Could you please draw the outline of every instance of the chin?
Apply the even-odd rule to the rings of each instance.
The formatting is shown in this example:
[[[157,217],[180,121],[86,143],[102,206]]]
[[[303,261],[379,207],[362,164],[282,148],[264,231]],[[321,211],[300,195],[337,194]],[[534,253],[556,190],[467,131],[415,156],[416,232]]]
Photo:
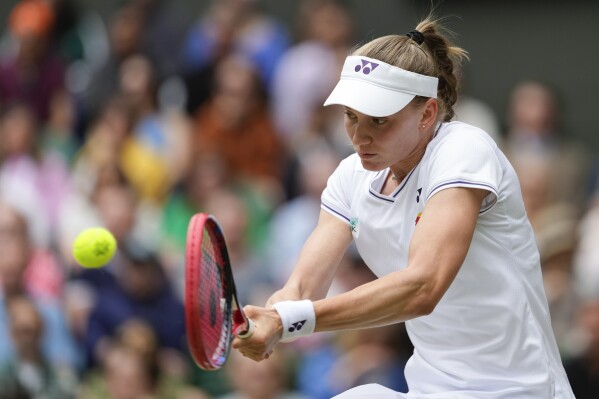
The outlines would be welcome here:
[[[377,172],[385,169],[385,167],[374,163],[362,160],[361,159],[361,163],[364,169],[368,171],[370,171]]]

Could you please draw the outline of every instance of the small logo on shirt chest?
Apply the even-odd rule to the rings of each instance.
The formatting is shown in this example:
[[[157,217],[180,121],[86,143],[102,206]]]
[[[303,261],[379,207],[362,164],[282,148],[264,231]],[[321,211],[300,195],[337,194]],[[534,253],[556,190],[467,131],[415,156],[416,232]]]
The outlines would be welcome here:
[[[416,217],[415,221],[415,225],[417,225],[419,221],[422,214],[422,212],[419,212]]]
[[[416,202],[419,204],[422,191],[422,187],[415,190],[417,191],[416,198]],[[415,220],[415,226],[417,225],[419,221],[422,214],[422,212],[419,212],[416,217]]]
[[[350,231],[352,234],[353,235],[357,237],[359,233],[358,217],[354,218],[351,218],[350,221]]]

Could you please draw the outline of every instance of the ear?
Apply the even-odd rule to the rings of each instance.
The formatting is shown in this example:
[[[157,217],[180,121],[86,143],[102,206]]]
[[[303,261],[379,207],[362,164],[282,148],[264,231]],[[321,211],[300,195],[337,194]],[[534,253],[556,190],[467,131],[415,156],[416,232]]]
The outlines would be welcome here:
[[[425,103],[422,108],[423,112],[419,122],[419,126],[424,130],[428,129],[435,124],[437,118],[438,112],[438,106],[437,99],[429,98]]]

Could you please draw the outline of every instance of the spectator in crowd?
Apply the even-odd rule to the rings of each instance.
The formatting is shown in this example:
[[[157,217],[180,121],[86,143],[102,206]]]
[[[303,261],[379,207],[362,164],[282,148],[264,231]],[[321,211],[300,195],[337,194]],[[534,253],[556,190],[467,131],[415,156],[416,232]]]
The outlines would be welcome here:
[[[6,304],[11,335],[11,339],[15,349],[15,357],[0,367],[0,399],[7,399],[65,399],[74,398],[76,383],[75,375],[67,373],[63,370],[53,367],[45,357],[41,349],[44,330],[44,324],[35,304],[25,296],[15,296]]]
[[[250,237],[248,233],[250,215],[244,199],[232,190],[223,190],[212,195],[205,205],[205,212],[214,215],[218,220],[226,238],[227,248],[235,277],[237,292],[242,303],[252,303],[257,299],[264,302],[267,298],[260,296],[273,290],[273,280],[265,261],[260,252],[256,251],[257,246],[251,245]]]
[[[71,171],[73,183],[78,191],[88,194],[93,190],[100,170],[108,165],[117,166],[121,169],[121,161],[124,147],[128,145],[133,123],[133,114],[122,97],[116,94],[104,104],[102,111],[91,123],[82,146],[76,155]]]
[[[247,58],[233,55],[221,61],[217,68],[214,82],[215,88],[210,101],[199,111],[196,117],[194,149],[196,153],[215,153],[222,157],[231,173],[241,179],[250,179],[257,183],[275,183],[280,179],[284,162],[282,145],[278,138],[268,112],[264,88],[253,64]]]
[[[330,175],[335,169],[339,162],[339,157],[327,146],[318,146],[302,152],[298,154],[298,195],[280,205],[276,210],[269,222],[269,226],[267,256],[271,274],[277,286],[282,286],[291,274],[293,267],[299,256],[302,246],[316,225],[321,205],[320,197]]]
[[[84,118],[88,120],[95,120],[106,104],[117,93],[119,72],[120,66],[123,60],[132,55],[138,53],[140,49],[144,23],[142,10],[129,3],[125,3],[112,14],[110,18],[108,30],[109,54],[103,65],[92,71],[89,79],[90,83],[82,94]]]
[[[82,388],[82,393],[79,397],[84,399],[158,399],[157,393],[158,383],[158,371],[155,364],[151,364],[139,353],[122,345],[116,345],[107,347],[103,363],[101,380],[85,384]]]
[[[273,210],[283,198],[284,194],[281,182],[287,159],[283,146],[275,130],[269,115],[264,89],[254,68],[248,60],[239,56],[233,55],[223,60],[217,67],[215,82],[215,90],[209,102],[199,110],[196,116],[192,143],[195,156],[216,156],[221,158],[234,186],[236,186],[249,205],[250,217],[250,228],[253,235],[253,245],[263,245],[267,220]]]
[[[162,209],[160,220],[160,253],[169,276],[175,283],[182,294],[184,283],[184,273],[183,266],[188,225],[189,221],[193,215],[205,209],[205,205],[210,196],[230,185],[230,179],[223,161],[216,155],[205,154],[194,158],[184,177],[181,185],[172,190]]]
[[[116,164],[106,164],[98,169],[96,176],[90,177],[94,185],[89,192],[82,190],[77,190],[64,201],[60,216],[59,242],[56,248],[67,265],[72,266],[74,262],[72,251],[72,244],[78,234],[86,228],[97,226],[109,226],[114,229],[113,233],[119,242],[135,238],[139,219],[136,195],[123,173]],[[82,268],[70,268],[71,278],[81,272]],[[150,231],[146,231],[146,237],[151,235]],[[107,266],[104,270],[111,270],[111,266]]]
[[[550,167],[551,182],[548,194],[551,201],[567,201],[578,207],[584,204],[585,187],[588,171],[588,154],[576,143],[566,138],[560,127],[560,106],[556,93],[549,85],[536,81],[524,81],[515,86],[511,93],[508,106],[506,142],[506,155],[510,158],[518,157],[520,153],[524,156],[536,154],[546,161]]]
[[[272,355],[269,360],[258,364],[242,356],[236,352],[231,354],[230,363],[226,366],[233,389],[229,394],[219,397],[219,399],[308,399],[308,397],[296,392],[290,388],[289,375],[291,371],[290,367],[291,358],[285,349],[282,348]]]
[[[12,298],[30,294],[43,320],[44,329],[41,339],[41,349],[44,357],[52,367],[74,370],[79,366],[79,357],[72,337],[67,326],[61,305],[57,298],[61,292],[59,286],[57,288],[52,264],[41,262],[39,258],[32,256],[34,248],[28,235],[27,220],[14,207],[4,202],[0,202],[0,273],[0,363],[5,363],[13,359],[17,348],[11,343],[8,319],[8,305]],[[54,297],[42,294],[42,287],[55,293]],[[40,261],[36,266],[31,262]]]
[[[81,24],[82,14],[78,6],[74,0],[53,0],[48,2],[52,9],[54,16],[54,21],[49,36],[50,45],[58,52],[65,61],[72,62],[76,60],[80,60],[86,57],[86,50],[84,40],[81,34]]]
[[[14,203],[0,200],[0,228],[2,232],[3,241],[0,246],[7,247],[7,251],[15,256],[4,260],[7,267],[4,279],[5,295],[9,296],[21,291],[23,287],[26,292],[41,300],[60,301],[62,296],[65,277],[65,273],[55,253],[49,249],[36,244],[31,235],[29,226],[36,221],[28,219]]]
[[[596,398],[599,390],[599,291],[596,291],[594,296],[589,296],[584,299],[578,315],[579,317],[577,328],[581,333],[579,339],[583,346],[579,355],[569,361],[565,362],[565,367],[574,393],[578,399],[587,399]]]
[[[142,320],[136,319],[130,319],[118,328],[117,334],[107,345],[106,354],[100,367],[86,377],[79,396],[82,399],[148,399],[152,398],[161,399],[205,399],[209,398],[201,390],[194,388],[185,383],[182,371],[174,372],[165,365],[165,355],[160,353],[156,336],[151,326]]]
[[[335,0],[317,1],[310,0],[301,2],[297,18],[298,42],[285,52],[276,69],[272,94],[272,109],[278,132],[291,147],[301,142],[308,130],[313,129],[313,120],[320,111],[322,104],[334,86],[346,55],[350,50],[353,31],[353,24],[349,9],[341,1]],[[345,143],[347,141],[342,126],[338,127]]]
[[[595,203],[582,217],[578,231],[579,243],[574,260],[574,276],[576,284],[576,290],[582,297],[590,297],[599,294],[599,250],[597,246],[599,238],[599,206]]]
[[[49,107],[49,115],[47,121],[43,124],[42,129],[41,137],[39,141],[39,146],[44,153],[51,153],[61,158],[65,165],[71,166],[80,144],[75,132],[76,118],[75,101],[67,90],[57,92],[52,96]]]
[[[546,156],[535,151],[522,149],[515,153],[511,154],[510,159],[518,175],[525,207],[531,224],[533,229],[537,229],[543,218],[543,213],[547,210],[552,208],[560,204],[552,194],[553,187],[551,159]]]
[[[10,106],[0,117],[0,183],[3,197],[15,203],[21,203],[31,214],[35,213],[36,223],[30,224],[37,229],[36,238],[41,245],[49,246],[53,244],[52,238],[57,226],[59,211],[62,202],[70,192],[69,170],[65,161],[55,153],[50,151],[45,151],[41,148],[38,122],[32,113],[31,108],[23,103]],[[44,227],[48,228],[43,232]]]
[[[562,359],[565,361],[576,352],[578,344],[576,334],[573,334],[572,326],[576,324],[576,318],[577,310],[580,305],[580,295],[576,285],[574,265],[574,257],[578,248],[578,240],[579,220],[576,208],[566,204],[544,209],[537,219],[535,234],[540,256],[543,281],[549,305],[552,326]]]
[[[482,100],[473,96],[469,92],[469,81],[466,70],[468,66],[458,66],[456,73],[461,82],[461,88],[458,99],[454,107],[456,115],[456,120],[467,123],[480,128],[487,133],[501,146],[502,142],[501,132],[499,119],[496,113],[489,104]]]
[[[128,320],[138,318],[148,323],[156,333],[159,349],[171,349],[180,353],[186,348],[184,338],[185,330],[183,305],[175,295],[156,256],[140,247],[122,245],[118,264],[114,264],[116,277],[115,284],[103,286],[97,293],[97,300],[91,313],[86,335],[86,350],[89,366],[103,360],[107,343],[111,338],[115,337],[120,326]]]
[[[74,259],[72,253],[72,243],[78,234],[85,228],[96,226],[104,226],[114,235],[119,246],[123,245],[128,242],[136,242],[147,243],[144,238],[152,235],[150,230],[140,232],[138,209],[138,199],[134,190],[128,182],[124,175],[116,165],[108,164],[100,169],[92,191],[88,194],[78,193],[65,202],[62,212],[61,253],[67,264],[74,265]],[[71,268],[71,278],[85,270],[81,268]],[[113,266],[109,264],[102,269],[113,273]]]
[[[119,91],[132,115],[132,134],[130,139],[134,144],[125,146],[122,161],[123,170],[137,190],[142,198],[156,205],[161,204],[167,194],[180,179],[187,167],[191,155],[189,143],[190,137],[189,127],[185,118],[174,110],[163,110],[159,109],[157,94],[158,83],[154,68],[149,59],[142,55],[138,54],[129,57],[122,62],[119,77]]]
[[[155,182],[164,181],[165,171],[162,163],[156,162],[157,156],[132,134],[133,112],[127,100],[122,97],[116,97],[107,104],[104,111],[90,129],[89,135],[77,156],[71,171],[76,192],[65,203],[62,220],[64,237],[63,242],[68,245],[80,230],[101,222],[95,214],[94,205],[96,192],[101,185],[112,182],[127,185],[136,199],[132,212],[136,223],[137,238],[149,246],[155,246],[159,228],[159,211],[155,202],[142,195],[141,189],[147,189],[144,194],[155,193],[154,188],[159,186]],[[82,218],[72,214],[73,210],[82,212],[86,217]],[[147,183],[140,177],[140,171],[145,173],[143,177]],[[178,127],[170,126],[174,131]]]
[[[185,33],[183,28],[190,22],[188,17],[183,13],[187,10],[179,10],[179,4],[165,0],[132,0],[128,2],[141,11],[143,25],[140,42],[140,52],[148,58],[156,70],[157,81],[161,81],[180,72],[181,68],[181,50]]]
[[[0,105],[5,107],[15,102],[21,102],[28,105],[36,118],[41,121],[45,121],[48,116],[51,98],[57,92],[64,89],[64,65],[48,43],[55,18],[53,10],[47,2],[42,0],[19,1],[11,11],[8,20],[9,30],[16,40],[17,45],[14,53],[0,64]]]
[[[243,55],[252,61],[257,67],[257,71],[261,79],[269,86],[278,61],[288,46],[288,37],[284,29],[278,22],[259,11],[256,0],[213,0],[208,11],[191,29],[187,35],[184,45],[184,66],[188,71],[201,69],[220,55],[231,53]]]

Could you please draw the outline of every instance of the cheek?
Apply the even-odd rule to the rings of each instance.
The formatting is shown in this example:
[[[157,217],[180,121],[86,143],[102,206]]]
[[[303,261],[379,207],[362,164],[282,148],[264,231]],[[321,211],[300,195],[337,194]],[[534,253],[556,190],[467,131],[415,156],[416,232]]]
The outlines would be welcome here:
[[[353,134],[352,123],[348,118],[344,118],[344,127],[347,135],[351,138]]]
[[[419,135],[417,130],[410,129],[403,126],[399,128],[390,129],[380,136],[385,147],[397,154],[406,154],[413,150],[419,141]]]
[[[356,128],[355,123],[346,119],[344,122],[344,126],[346,134],[350,141],[353,143],[356,135]]]

